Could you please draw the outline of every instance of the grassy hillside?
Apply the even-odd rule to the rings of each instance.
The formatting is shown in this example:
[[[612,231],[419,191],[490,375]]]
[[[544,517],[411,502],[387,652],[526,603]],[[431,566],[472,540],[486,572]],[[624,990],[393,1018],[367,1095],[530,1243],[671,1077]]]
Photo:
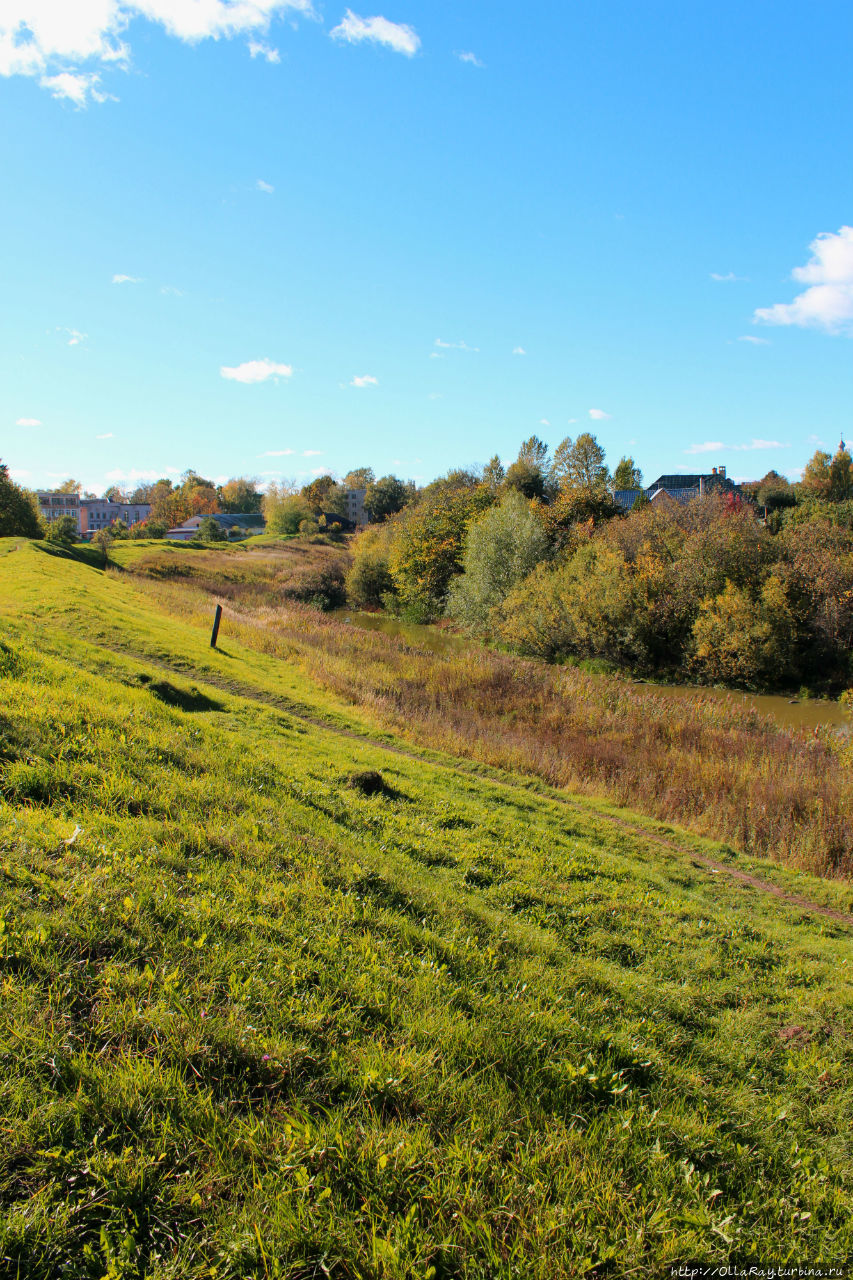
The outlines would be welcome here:
[[[742,857],[680,832],[675,850],[658,824],[509,775],[396,742],[281,657],[244,646],[227,633],[215,654],[202,627],[161,612],[135,581],[26,543],[0,542],[0,1056],[0,1260],[0,1272],[25,1277],[252,1277],[470,1280],[661,1274],[665,1264],[689,1260],[842,1264],[853,1254],[851,927],[840,920],[792,905],[726,875],[730,863],[831,908],[845,905],[844,888]],[[347,783],[354,770],[382,770],[386,790],[368,797]],[[714,875],[699,860],[713,854],[724,869]]]

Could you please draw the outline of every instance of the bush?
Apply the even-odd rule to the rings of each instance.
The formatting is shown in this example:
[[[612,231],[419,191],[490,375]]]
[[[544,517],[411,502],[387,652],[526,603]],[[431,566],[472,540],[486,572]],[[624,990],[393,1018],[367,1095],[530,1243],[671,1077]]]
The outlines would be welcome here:
[[[61,545],[71,545],[79,540],[76,522],[72,516],[65,515],[49,523],[45,536],[48,541]]]
[[[296,535],[302,521],[312,519],[313,514],[311,506],[305,497],[288,491],[284,486],[277,487],[273,485],[264,496],[263,507],[267,532],[284,535]]]
[[[298,601],[325,612],[341,607],[346,603],[345,576],[345,566],[339,561],[334,561],[319,568],[306,568],[296,573],[287,581],[282,590],[283,596],[287,599]]]

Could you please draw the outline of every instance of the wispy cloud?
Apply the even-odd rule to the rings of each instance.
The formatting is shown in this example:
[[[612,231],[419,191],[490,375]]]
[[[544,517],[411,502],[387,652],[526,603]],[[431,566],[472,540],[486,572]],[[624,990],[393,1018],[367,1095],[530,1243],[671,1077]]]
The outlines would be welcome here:
[[[459,61],[482,69],[485,65],[473,52],[467,51],[456,51],[455,55]]]
[[[112,277],[112,283],[116,285],[141,283],[142,282],[141,278],[135,277],[125,274],[114,274]]]
[[[415,55],[420,47],[420,38],[411,26],[392,22],[382,16],[364,18],[347,9],[345,16],[339,25],[330,32],[332,38],[350,43],[370,42],[380,44],[406,56],[411,57]]]
[[[57,326],[56,332],[67,335],[68,339],[68,346],[74,346],[79,345],[86,341],[88,336],[87,334],[72,328]]]
[[[42,425],[41,419],[23,417],[16,420],[16,425],[20,427],[38,427]]]
[[[224,366],[220,367],[220,375],[225,379],[247,384],[261,383],[271,379],[276,382],[280,378],[289,379],[293,373],[293,366],[287,364],[274,362],[265,358],[260,360],[248,361],[233,367]]]
[[[809,286],[789,303],[779,303],[770,307],[755,309],[753,323],[820,329],[827,333],[853,335],[853,226],[845,225],[836,233],[821,233],[809,245],[812,255],[807,265],[792,270],[791,279]]]
[[[699,454],[729,451],[735,452],[756,451],[789,448],[788,444],[774,440],[770,440],[759,438],[753,438],[749,442],[736,444],[728,444],[717,441],[710,441],[692,445],[682,450],[686,454]]]
[[[369,375],[353,376],[349,384],[353,388],[364,388],[372,386],[378,386],[378,380],[375,376]]]
[[[739,276],[731,271],[723,274],[712,272],[710,274],[710,278],[716,282],[723,282],[727,283],[736,282],[747,282],[748,278],[743,276]]]
[[[454,349],[469,352],[479,352],[479,348],[470,346],[463,341],[455,342],[448,342],[438,338],[435,341],[434,346],[441,349],[448,350]]]
[[[512,353],[515,356],[525,356],[527,353],[525,349],[521,346],[515,346]]]
[[[98,434],[95,439],[101,440],[105,440],[114,438],[114,433],[110,432]]]
[[[761,345],[771,345],[769,340],[751,335],[742,335],[738,337],[737,341],[747,343],[758,346]]]
[[[588,410],[588,415],[591,420],[601,421],[610,419],[612,415],[598,408],[592,408]]]
[[[271,194],[275,190],[274,186],[259,178],[256,183],[256,189],[262,192]]]
[[[299,451],[291,448],[271,450],[265,451],[257,456],[269,458],[295,456],[307,457],[318,456],[322,456],[323,451],[310,449],[307,449]],[[267,474],[279,474],[277,473],[264,473]]]
[[[183,291],[172,285],[167,285],[160,286],[160,291],[161,295],[180,297],[184,296]]]
[[[543,418],[539,420],[539,425],[547,427],[552,426],[549,420]]]
[[[250,40],[248,44],[248,48],[251,58],[254,59],[259,57],[264,59],[271,64],[278,64],[281,60],[278,49],[269,46],[262,42],[254,40]]]

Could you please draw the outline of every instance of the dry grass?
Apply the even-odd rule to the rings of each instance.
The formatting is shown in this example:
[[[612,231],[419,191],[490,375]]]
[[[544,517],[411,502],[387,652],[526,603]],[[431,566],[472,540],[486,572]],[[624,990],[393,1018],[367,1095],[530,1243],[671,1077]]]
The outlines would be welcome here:
[[[849,879],[853,873],[853,831],[848,820],[853,794],[849,750],[828,735],[781,729],[769,717],[699,694],[691,701],[653,692],[618,677],[594,675],[477,649],[436,653],[380,632],[365,631],[300,606],[243,608],[227,610],[228,625],[248,645],[298,663],[337,695],[374,713],[382,723],[420,743],[545,779],[551,784],[593,794],[725,841],[740,849],[822,875]],[[209,606],[201,600],[149,582],[163,607],[191,614]]]

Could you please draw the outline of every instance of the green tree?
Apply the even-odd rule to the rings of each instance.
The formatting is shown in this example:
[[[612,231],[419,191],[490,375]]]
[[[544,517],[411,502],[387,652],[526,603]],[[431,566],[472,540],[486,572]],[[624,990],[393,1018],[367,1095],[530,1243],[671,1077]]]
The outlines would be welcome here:
[[[492,609],[501,604],[511,590],[548,556],[549,540],[540,520],[520,493],[510,490],[498,505],[489,509],[469,526],[465,542],[462,575],[452,582],[446,611],[468,629],[481,632],[487,630]]]
[[[494,455],[485,466],[483,470],[483,482],[492,492],[496,492],[500,489],[504,482],[506,473],[502,463],[498,455]]]
[[[78,494],[82,491],[82,486],[80,482],[72,478],[68,478],[58,486],[56,492],[63,494]]]
[[[548,474],[547,462],[548,446],[535,435],[525,440],[520,447],[517,459],[507,469],[504,482],[507,488],[513,489],[528,499],[545,497]]]
[[[41,538],[43,534],[38,508],[34,496],[16,484],[10,477],[7,466],[0,461],[0,536],[19,536],[35,538]]]
[[[832,460],[830,467],[830,485],[829,496],[832,501],[838,502],[848,500],[853,494],[853,462],[849,453],[846,448],[839,448]]]
[[[364,503],[372,520],[380,523],[403,509],[410,499],[410,491],[402,480],[392,475],[386,475],[368,485]]]
[[[121,503],[126,501],[126,494],[118,485],[112,485],[106,489],[103,496],[106,501],[113,503]]]
[[[612,485],[614,491],[619,490],[642,489],[643,485],[643,478],[641,470],[636,466],[634,458],[629,456],[623,456],[617,464],[613,472]]]

